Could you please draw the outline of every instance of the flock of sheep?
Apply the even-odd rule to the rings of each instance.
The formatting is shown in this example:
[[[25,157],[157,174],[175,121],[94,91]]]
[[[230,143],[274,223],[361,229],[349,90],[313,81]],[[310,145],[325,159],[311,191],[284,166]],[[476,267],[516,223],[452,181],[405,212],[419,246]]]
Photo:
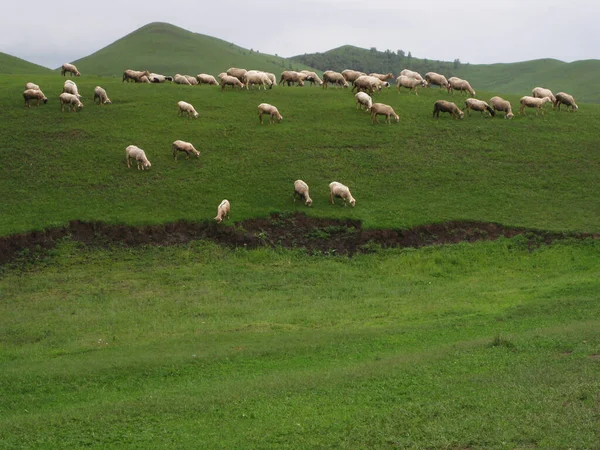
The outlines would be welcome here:
[[[390,87],[388,80],[394,79],[394,74],[365,73],[348,69],[341,72],[325,71],[322,80],[314,71],[283,71],[279,80],[280,84],[303,86],[306,81],[326,88],[331,84],[347,89],[352,83],[352,92],[356,91],[355,98],[357,107],[370,113],[372,123],[379,123],[378,116],[385,116],[388,124],[392,117],[399,123],[399,117],[391,106],[381,103],[373,103],[372,95],[386,87]],[[413,91],[418,95],[418,87],[437,86],[451,93],[458,91],[467,93],[473,96],[465,99],[465,108],[461,110],[455,103],[440,99],[434,103],[433,117],[439,117],[440,112],[447,112],[456,119],[463,119],[465,110],[469,115],[471,110],[494,116],[496,112],[503,112],[506,119],[514,118],[510,102],[497,96],[491,98],[489,103],[475,98],[476,93],[467,80],[454,77],[447,79],[441,74],[430,72],[423,77],[417,72],[406,69],[395,79],[398,92],[403,88]],[[124,70],[122,81],[141,83],[162,83],[169,81],[177,84],[194,85],[202,84],[219,85],[223,91],[227,86],[245,88],[256,85],[267,90],[278,84],[274,74],[262,71],[231,68],[218,75],[219,82],[210,74],[200,74],[193,76],[177,74],[172,77],[146,71]],[[527,106],[543,113],[542,106],[550,101],[555,109],[564,104],[568,110],[577,111],[578,107],[571,95],[561,92],[555,95],[548,89],[535,87],[531,95],[520,98],[520,113],[526,114],[524,110]],[[68,78],[59,97],[62,112],[65,106],[72,111],[79,110],[83,107],[77,85]],[[136,160],[138,170],[148,169],[152,166],[143,149],[130,144],[125,150],[127,167],[131,169],[131,161]],[[340,198],[354,207],[356,202],[347,186],[335,181],[329,184],[330,194],[330,203],[334,205],[334,198]],[[36,84],[28,82],[23,95],[26,107],[30,107],[31,101],[47,103],[47,98]],[[191,143],[176,139],[172,145],[173,156],[176,160],[179,153],[186,153],[186,160],[193,156],[199,157],[200,153]],[[284,119],[275,106],[262,102],[258,107],[258,118],[263,125],[263,115],[268,115],[270,123]],[[301,198],[308,207],[312,205],[308,186],[303,180],[295,180],[293,199]],[[199,114],[189,102],[178,101],[178,115],[198,118]],[[219,223],[228,216],[231,206],[229,201],[225,199],[217,206],[217,215],[214,219]],[[102,105],[111,103],[105,90],[97,85],[94,91],[94,102]],[[62,66],[61,75],[71,74],[75,76],[81,75],[75,66],[67,63]]]

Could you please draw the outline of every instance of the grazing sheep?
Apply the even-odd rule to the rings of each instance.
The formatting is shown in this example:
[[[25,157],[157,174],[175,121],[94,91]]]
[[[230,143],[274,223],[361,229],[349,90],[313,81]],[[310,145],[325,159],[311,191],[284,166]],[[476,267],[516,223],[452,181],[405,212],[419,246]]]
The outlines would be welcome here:
[[[23,95],[26,107],[30,107],[30,100],[36,100],[36,106],[38,106],[41,99],[45,105],[48,99],[47,98],[40,89],[26,89],[23,93]]]
[[[74,76],[78,76],[82,75],[80,73],[75,66],[75,65],[69,63],[65,63],[64,65],[63,63],[61,70],[61,75],[65,77],[67,72],[74,75]]]
[[[230,202],[226,199],[225,199],[218,205],[217,212],[217,216],[213,219],[215,219],[217,223],[221,223],[223,219],[228,217],[229,216],[230,206]]]
[[[383,86],[389,87],[389,82],[384,82],[377,78],[372,76],[364,75],[366,76],[361,76],[355,79],[352,91],[357,90],[358,93],[362,91],[370,93],[372,95],[374,94],[375,90],[380,91]]]
[[[203,74],[198,74],[196,77],[200,85],[204,84],[213,85],[220,85],[217,81],[214,76],[207,74],[201,73]]]
[[[400,88],[403,87],[409,89],[408,94],[413,90],[418,97],[417,87],[420,86],[426,87],[427,83],[425,80],[421,79],[421,80],[403,75],[401,75],[396,79],[397,83],[397,89],[399,94]]]
[[[277,86],[277,79],[275,75],[275,74],[267,72],[266,73],[266,74],[271,82],[272,87],[273,86]]]
[[[344,78],[347,82],[355,84],[354,83],[354,82],[358,77],[367,75],[366,74],[366,73],[350,69],[346,69],[341,72],[341,73]]]
[[[178,107],[178,117],[179,115],[183,116],[184,112],[190,119],[193,115],[194,118],[198,118],[199,114],[198,113],[191,104],[184,101],[180,101],[177,103]]]
[[[83,105],[77,96],[69,93],[60,93],[59,99],[61,107],[61,111],[64,111],[64,107],[65,105],[73,111],[82,109]]]
[[[102,87],[98,86],[96,86],[94,90],[94,103],[96,103],[96,99],[98,99],[100,105],[105,104],[110,104],[112,103],[110,99],[108,97],[106,92]]]
[[[145,75],[141,76],[138,81],[135,81],[141,83],[146,83],[150,84],[151,82],[149,77]]]
[[[66,80],[63,87],[63,93],[69,93],[75,95],[80,99],[83,97],[78,93],[78,88],[76,84],[72,81],[70,80]]]
[[[370,73],[369,76],[372,76],[377,78],[381,80],[381,81],[385,81],[389,79],[393,79],[394,77],[393,73],[389,72],[391,73],[384,74],[376,73]]]
[[[283,71],[280,78],[279,82],[280,84],[287,83],[288,86],[290,86],[294,83],[296,83],[296,86],[304,86],[304,81],[307,77],[307,75],[303,73],[294,71]]]
[[[323,85],[323,82],[315,72],[312,72],[307,70],[303,70],[300,72],[306,75],[305,81],[309,81],[312,85],[317,84],[321,86]]]
[[[25,86],[26,88],[27,89],[40,90],[40,87],[37,85],[31,82],[27,82]]]
[[[346,205],[347,200],[353,208],[357,202],[352,196],[348,187],[338,182],[334,181],[329,184],[330,192],[330,203],[334,205],[334,198],[341,198],[345,201],[343,206],[347,206]]]
[[[169,76],[162,75],[162,74],[151,73],[146,77],[148,77],[151,83],[163,83],[167,81],[173,81],[173,77]]]
[[[219,74],[218,77],[221,81],[223,78],[224,77],[228,75],[224,72],[223,72]]]
[[[437,85],[441,88],[444,88],[450,91],[450,86],[446,77],[440,74],[433,72],[429,72],[425,74],[425,79],[427,82],[429,87],[430,86]]]
[[[243,83],[237,78],[233,76],[226,75],[222,77],[221,82],[221,90],[224,90],[226,86],[232,86],[233,89],[237,86],[243,89],[244,87]]]
[[[470,117],[470,110],[479,111],[483,114],[486,110],[491,116],[495,116],[495,111],[484,101],[472,98],[465,99],[465,109]]]
[[[527,115],[524,110],[526,106],[527,107],[536,108],[536,116],[538,115],[538,111],[541,111],[544,116],[544,112],[542,108],[543,105],[548,102],[552,102],[550,97],[537,98],[530,96],[523,96],[520,100],[521,107],[518,114],[524,113],[522,114]]]
[[[268,85],[269,89],[273,87],[271,81],[267,74],[260,71],[252,70],[246,72],[243,77],[243,82],[247,90],[252,85],[256,85],[262,86],[266,90]]]
[[[535,87],[532,91],[532,97],[536,98],[540,98],[549,97],[553,105],[553,109],[556,105],[556,98],[552,92],[551,90],[545,88],[539,87]]]
[[[467,80],[464,80],[457,77],[452,77],[448,79],[449,85],[449,92],[453,93],[454,89],[455,90],[462,92],[466,94],[468,92],[471,96],[476,97],[476,92],[472,88]]]
[[[405,77],[411,78],[422,81],[424,80],[422,76],[417,72],[407,69],[405,69],[400,72],[400,75],[407,76]]]
[[[312,200],[309,195],[309,187],[304,181],[299,179],[294,182],[294,192],[293,199],[296,203],[296,195],[300,198],[304,199],[306,206],[312,206]]]
[[[190,85],[198,85],[199,83],[196,77],[195,77],[188,75],[183,75],[188,81]]]
[[[363,92],[358,92],[355,96],[357,108],[363,110],[363,107],[366,107],[365,111],[369,112],[373,103],[372,102],[372,98],[367,93]]]
[[[234,68],[232,67],[227,70],[226,74],[230,76],[232,76],[236,78],[241,82],[243,82],[243,77],[246,72],[247,72],[246,69]]]
[[[434,103],[433,117],[439,118],[439,112],[447,112],[451,114],[455,119],[463,119],[464,115],[463,110],[462,112],[455,103],[443,100],[439,100]]]
[[[328,70],[323,73],[323,82],[322,87],[327,88],[329,83],[333,83],[337,87],[341,86],[348,89],[348,83],[342,74],[334,71]]]
[[[498,96],[495,96],[490,99],[490,106],[496,111],[500,111],[505,113],[505,119],[512,119],[514,116],[510,102]]]
[[[395,112],[391,106],[385,104],[379,103],[373,103],[370,109],[371,113],[371,122],[373,125],[374,121],[379,123],[377,115],[386,115],[386,121],[389,125],[391,122],[391,118],[393,115],[395,122],[399,122],[399,116]]]
[[[556,94],[556,105],[559,111],[560,109],[560,105],[562,104],[566,105],[567,112],[569,109],[569,107],[571,107],[571,111],[574,112],[578,110],[578,107],[574,100],[573,96],[563,92],[560,92]]]
[[[191,84],[188,78],[184,75],[179,74],[175,74],[174,79],[173,79],[175,84],[186,85],[191,85]]]
[[[131,80],[137,83],[142,82],[142,77],[147,77],[149,81],[150,74],[151,75],[149,71],[137,71],[129,69],[126,69],[123,74],[122,82],[126,82],[125,81],[129,82]]]
[[[263,114],[268,114],[270,117],[269,122],[274,124],[274,120],[277,119],[278,124],[283,118],[276,107],[272,105],[266,103],[262,103],[258,105],[258,113],[259,119],[261,124],[263,124]]]
[[[126,149],[126,155],[127,167],[131,169],[131,159],[135,159],[137,163],[138,170],[146,170],[150,168],[151,164],[147,158],[145,152],[140,148],[134,145],[129,145]]]
[[[195,155],[198,159],[200,156],[200,152],[194,148],[192,144],[188,142],[180,140],[175,140],[172,145],[172,151],[174,159],[177,160],[177,155],[178,157],[179,152],[186,152],[186,160],[189,159],[191,155]]]

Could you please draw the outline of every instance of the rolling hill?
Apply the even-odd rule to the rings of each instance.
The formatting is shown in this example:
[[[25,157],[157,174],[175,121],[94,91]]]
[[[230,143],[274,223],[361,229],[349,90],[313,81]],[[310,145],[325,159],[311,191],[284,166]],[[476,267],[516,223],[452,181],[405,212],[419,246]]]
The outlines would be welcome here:
[[[35,64],[14,56],[0,52],[0,74],[44,74],[51,73],[51,69]]]

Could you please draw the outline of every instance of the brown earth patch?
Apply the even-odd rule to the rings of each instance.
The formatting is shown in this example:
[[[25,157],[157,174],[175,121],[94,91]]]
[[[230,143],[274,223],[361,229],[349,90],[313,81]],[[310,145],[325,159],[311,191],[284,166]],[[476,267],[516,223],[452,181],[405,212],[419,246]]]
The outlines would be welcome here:
[[[404,247],[419,247],[431,245],[471,242],[523,235],[530,250],[543,243],[548,244],[558,239],[571,238],[599,238],[600,234],[575,234],[551,232],[472,221],[455,221],[424,225],[405,230],[397,229],[363,229],[361,221],[348,219],[327,219],[310,217],[303,213],[275,213],[268,217],[243,220],[230,226],[211,222],[194,222],[180,221],[161,225],[139,226],[112,225],[99,222],[84,222],[76,220],[63,227],[0,237],[0,265],[9,262],[25,252],[39,252],[54,247],[57,241],[66,237],[88,245],[105,247],[113,245],[135,246],[146,245],[174,245],[202,239],[233,247],[255,248],[262,246],[306,249],[311,254],[335,254],[350,255],[369,252],[374,244],[383,248]]]

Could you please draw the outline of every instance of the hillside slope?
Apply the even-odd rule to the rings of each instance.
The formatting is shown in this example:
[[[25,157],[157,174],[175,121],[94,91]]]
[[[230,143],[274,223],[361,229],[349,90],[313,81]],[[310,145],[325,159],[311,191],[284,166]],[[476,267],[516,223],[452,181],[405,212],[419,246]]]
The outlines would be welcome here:
[[[51,69],[35,64],[14,56],[0,52],[0,74],[44,74],[51,73]]]
[[[148,70],[167,74],[182,73],[194,75],[203,72],[215,75],[233,66],[248,68],[255,68],[276,73],[290,68],[292,63],[284,58],[246,49],[220,39],[188,31],[170,24],[156,22],[144,26],[94,53],[74,62],[82,73],[106,76],[120,76],[124,69]],[[296,62],[292,65],[298,70],[305,67]]]

